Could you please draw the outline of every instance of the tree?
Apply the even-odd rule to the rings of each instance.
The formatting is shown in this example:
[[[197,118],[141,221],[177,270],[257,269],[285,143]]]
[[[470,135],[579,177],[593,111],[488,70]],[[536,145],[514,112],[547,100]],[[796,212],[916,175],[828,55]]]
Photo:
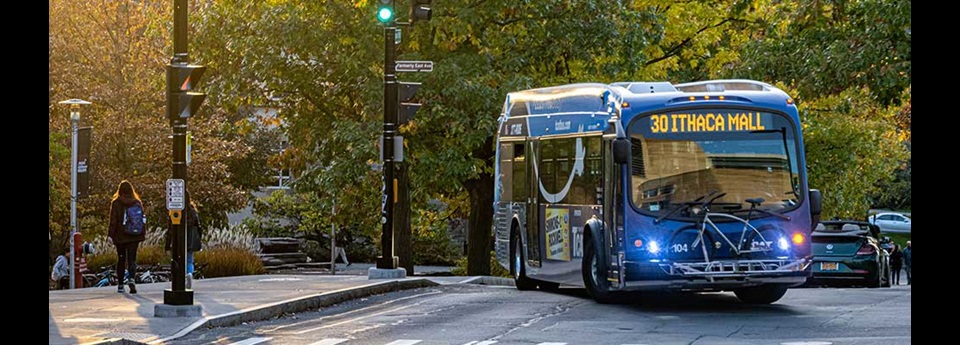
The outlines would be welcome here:
[[[898,106],[882,107],[871,100],[868,90],[852,88],[837,95],[825,97],[798,105],[803,125],[809,183],[811,187],[821,189],[824,195],[823,208],[823,219],[835,217],[858,219],[864,218],[871,205],[869,196],[877,190],[878,181],[888,181],[894,176],[890,174],[906,157],[906,152],[900,143],[893,119],[900,110]]]
[[[90,171],[91,194],[78,204],[81,229],[87,237],[106,233],[109,202],[121,179],[130,179],[144,201],[150,226],[165,226],[168,215],[165,210],[165,181],[171,176],[172,154],[169,123],[165,115],[165,67],[172,55],[172,5],[137,1],[72,1],[52,0],[50,4],[49,53],[49,124],[52,140],[69,147],[69,138],[52,133],[69,133],[70,124],[65,109],[55,103],[68,98],[81,98],[91,101],[94,105],[83,108],[80,126],[93,126]],[[230,183],[229,158],[242,159],[249,152],[244,142],[233,140],[221,125],[226,122],[228,111],[208,104],[189,122],[193,140],[192,160],[189,169],[191,195],[199,202],[204,221],[222,225],[226,219],[226,212],[238,209],[247,202],[243,192]],[[51,180],[52,196],[51,229],[67,229],[69,222],[69,212],[60,212],[61,199],[54,200],[54,196],[69,195],[69,184],[61,184],[63,173],[70,171],[68,160],[57,159],[56,147],[51,144]]]

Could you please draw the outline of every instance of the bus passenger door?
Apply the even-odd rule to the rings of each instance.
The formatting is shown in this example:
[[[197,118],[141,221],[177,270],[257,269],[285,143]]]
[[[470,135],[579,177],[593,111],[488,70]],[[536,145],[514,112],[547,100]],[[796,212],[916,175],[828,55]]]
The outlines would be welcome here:
[[[540,154],[540,140],[535,138],[526,141],[526,148],[528,160],[527,169],[527,184],[529,192],[526,205],[526,255],[527,267],[533,267],[540,268],[542,263],[541,258],[541,246],[542,238],[540,229],[541,225],[540,205],[539,198],[540,194],[539,189],[539,177],[535,165],[539,164]],[[528,275],[536,274],[539,270],[536,269],[527,271]]]
[[[616,256],[616,238],[617,228],[622,222],[621,208],[619,208],[618,202],[620,197],[619,189],[620,173],[621,167],[614,162],[612,151],[613,141],[605,138],[602,153],[603,157],[602,208],[602,219],[604,226],[603,233],[602,248],[604,251],[608,269],[608,277],[610,277],[610,273],[618,269],[615,267],[617,263]]]

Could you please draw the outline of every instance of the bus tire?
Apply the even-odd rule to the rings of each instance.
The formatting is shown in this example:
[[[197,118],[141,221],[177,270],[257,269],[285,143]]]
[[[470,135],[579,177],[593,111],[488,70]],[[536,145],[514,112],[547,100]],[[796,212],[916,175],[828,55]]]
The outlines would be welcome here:
[[[584,246],[584,255],[581,270],[584,285],[589,295],[598,303],[605,304],[614,302],[614,295],[609,290],[609,283],[606,278],[606,267],[600,259],[600,255],[594,247],[593,239],[588,237]]]
[[[513,274],[516,288],[522,291],[535,289],[537,285],[536,282],[526,276],[525,267],[525,260],[522,242],[522,240],[518,232],[515,231],[513,237],[513,254],[511,260],[511,270]]]
[[[741,302],[749,304],[770,304],[778,300],[783,297],[787,290],[787,286],[772,284],[767,284],[758,286],[737,289],[733,291],[737,297]]]

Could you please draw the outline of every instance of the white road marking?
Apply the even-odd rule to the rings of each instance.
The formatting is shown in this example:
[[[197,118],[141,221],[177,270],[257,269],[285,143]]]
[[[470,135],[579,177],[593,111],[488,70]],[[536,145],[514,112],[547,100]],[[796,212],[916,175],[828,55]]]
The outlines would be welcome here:
[[[328,338],[321,340],[321,341],[310,344],[311,345],[334,345],[339,344],[348,340],[349,339],[337,338]]]
[[[252,345],[271,340],[273,338],[254,337],[256,338],[251,338],[238,342],[230,344],[231,345]]]
[[[489,345],[497,343],[497,341],[472,341],[470,342],[463,345]]]
[[[418,343],[422,341],[420,340],[412,340],[400,339],[402,340],[397,340],[389,343],[385,345],[413,345]]]

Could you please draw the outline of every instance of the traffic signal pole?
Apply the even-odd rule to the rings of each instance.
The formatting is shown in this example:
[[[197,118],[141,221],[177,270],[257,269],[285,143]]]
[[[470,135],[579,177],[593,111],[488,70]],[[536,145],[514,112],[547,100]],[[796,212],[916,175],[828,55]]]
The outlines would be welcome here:
[[[173,91],[181,89],[181,85],[177,85],[176,70],[171,67],[189,64],[189,57],[187,51],[187,0],[174,0],[174,54],[167,75],[167,115],[170,120],[173,132],[172,158],[172,179],[183,179],[183,190],[187,189],[186,136],[188,125],[187,118],[182,118],[178,112],[179,106],[179,93]],[[186,250],[185,222],[176,210],[170,210],[170,215],[172,219],[170,228],[172,245],[171,251],[173,261],[171,266],[172,282],[171,289],[164,289],[164,304],[173,305],[193,305],[193,290],[185,287],[186,266],[185,262]],[[188,204],[189,200],[184,200],[184,204]]]
[[[384,27],[384,47],[385,51],[384,68],[384,112],[383,145],[384,199],[382,203],[382,232],[381,236],[382,256],[377,258],[377,269],[396,269],[398,265],[398,259],[394,254],[394,209],[396,197],[394,170],[394,136],[396,135],[398,106],[397,84],[395,68],[395,58],[396,52],[395,43],[396,28],[392,20]]]

